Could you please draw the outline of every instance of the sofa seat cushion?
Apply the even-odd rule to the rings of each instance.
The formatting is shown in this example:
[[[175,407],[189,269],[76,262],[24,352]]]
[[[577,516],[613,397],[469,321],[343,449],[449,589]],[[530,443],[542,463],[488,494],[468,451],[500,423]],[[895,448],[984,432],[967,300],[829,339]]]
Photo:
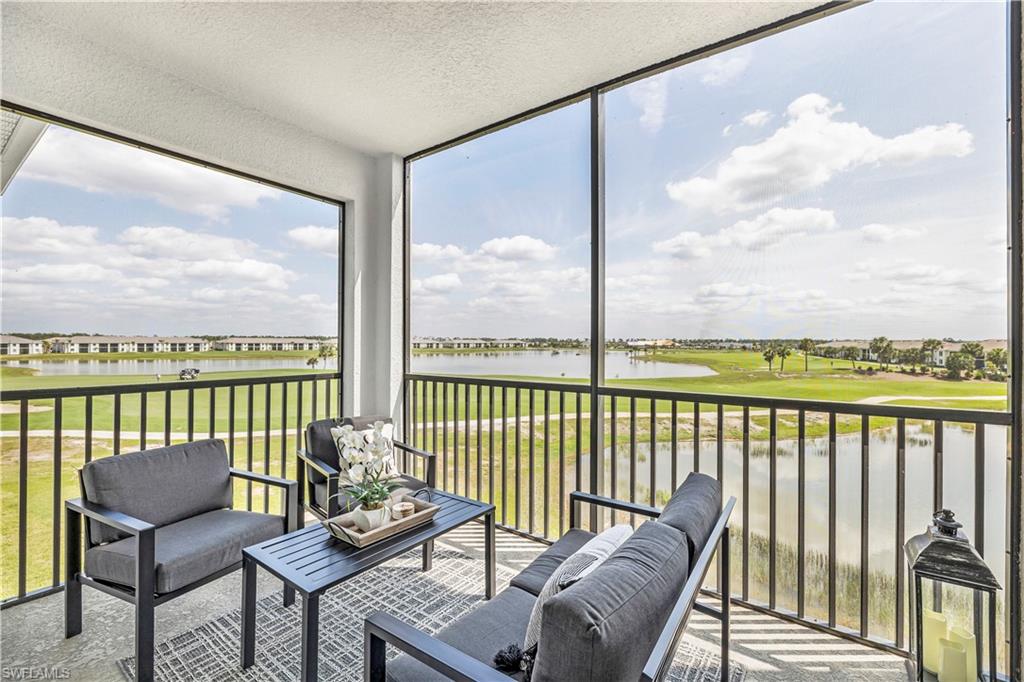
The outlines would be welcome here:
[[[557,594],[544,605],[542,630],[532,677],[534,682],[564,682],[580,680],[591,682],[618,682],[624,680],[637,680],[689,576],[688,545],[685,534],[666,524],[648,521],[595,570],[568,589]]]
[[[328,495],[328,486],[326,481],[314,484],[313,490],[315,503],[322,509],[327,509]],[[426,487],[426,483],[416,478],[404,475],[400,475],[394,481],[409,491],[415,491]],[[351,510],[360,504],[349,498],[339,486],[339,492],[342,493],[337,499],[339,504],[340,513],[346,513],[347,505],[351,503]]]
[[[284,517],[259,513],[230,510],[215,510],[155,529],[155,555],[156,593],[163,594],[180,589],[241,561],[242,548],[277,537],[285,531]],[[135,586],[135,559],[136,541],[134,537],[87,549],[85,559],[86,573],[92,577],[128,586]]]
[[[81,472],[85,499],[113,510],[127,514],[157,526],[162,526],[209,511],[229,507],[232,500],[228,455],[223,440],[208,439],[128,454],[103,458],[85,464]],[[124,533],[90,520],[90,537],[93,543],[109,542],[127,537]]]
[[[498,651],[513,643],[521,646],[535,599],[533,595],[514,587],[509,587],[468,614],[437,633],[435,637],[468,655],[493,667],[493,658]],[[387,664],[387,678],[393,682],[440,682],[449,680],[409,656],[402,654]]]
[[[690,568],[695,564],[709,539],[722,510],[722,485],[715,479],[705,474],[691,473],[673,494],[664,508],[658,520],[679,530],[686,534],[689,544]]]
[[[539,595],[548,579],[561,564],[591,539],[595,537],[594,533],[579,529],[571,529],[540,555],[528,566],[513,579],[510,584],[535,596]]]

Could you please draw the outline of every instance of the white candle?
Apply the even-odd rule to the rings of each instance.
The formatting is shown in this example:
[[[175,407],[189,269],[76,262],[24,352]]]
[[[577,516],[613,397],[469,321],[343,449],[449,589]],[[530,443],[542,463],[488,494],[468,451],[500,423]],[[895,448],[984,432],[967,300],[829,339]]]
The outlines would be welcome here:
[[[975,636],[971,632],[960,626],[954,626],[949,628],[948,639],[960,645],[964,648],[966,655],[966,679],[973,682],[977,680],[978,676],[977,651],[975,640]]]
[[[940,659],[938,675],[939,682],[968,682],[967,671],[967,655],[965,649],[960,643],[941,637],[938,642],[940,650]]]
[[[934,674],[938,673],[941,661],[941,650],[938,641],[947,637],[947,621],[944,614],[927,609],[923,609],[923,625],[922,629],[923,649],[923,663],[925,670]]]

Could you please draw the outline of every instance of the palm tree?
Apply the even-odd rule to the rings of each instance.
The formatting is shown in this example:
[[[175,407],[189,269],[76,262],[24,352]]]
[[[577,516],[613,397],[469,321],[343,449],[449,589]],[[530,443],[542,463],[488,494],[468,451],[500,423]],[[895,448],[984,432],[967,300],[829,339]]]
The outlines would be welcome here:
[[[881,364],[886,365],[891,357],[892,345],[887,337],[882,336],[871,339],[869,346],[869,351]]]
[[[851,367],[855,367],[855,363],[861,354],[861,348],[851,345],[843,347],[842,352],[843,357],[851,361]]]
[[[780,359],[780,371],[784,371],[784,367],[785,359],[792,354],[792,348],[786,343],[780,342],[777,346],[776,354]]]
[[[960,352],[967,354],[972,358],[981,358],[985,356],[984,346],[977,342],[972,341],[963,343],[961,347]]]
[[[315,368],[318,366],[319,360],[319,356],[312,356],[307,359],[306,363],[308,367]]]
[[[336,357],[337,353],[336,347],[332,344],[326,343],[321,343],[317,353],[317,358],[323,360],[326,367],[327,361],[328,359]]]
[[[942,348],[943,344],[941,340],[932,338],[923,341],[922,344],[921,349],[924,355],[923,361],[931,365],[935,365],[935,353]]]
[[[1007,362],[1007,353],[1006,349],[1000,348],[993,348],[988,352],[986,357],[989,363],[999,370],[1005,369]]]
[[[762,347],[762,357],[769,363],[769,371],[771,372],[773,367],[773,363],[777,355],[777,349],[774,343],[770,343]]]
[[[815,344],[813,340],[809,338],[803,338],[799,343],[799,350],[803,351],[805,362],[805,372],[808,371],[808,365],[809,355],[815,348]]]

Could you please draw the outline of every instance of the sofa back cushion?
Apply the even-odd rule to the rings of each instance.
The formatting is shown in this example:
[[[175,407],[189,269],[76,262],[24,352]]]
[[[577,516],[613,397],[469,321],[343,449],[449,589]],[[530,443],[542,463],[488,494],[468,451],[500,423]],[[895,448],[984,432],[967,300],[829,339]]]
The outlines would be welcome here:
[[[339,464],[339,453],[330,429],[346,425],[352,425],[355,430],[364,430],[372,427],[376,421],[383,421],[389,424],[393,423],[389,417],[381,416],[360,416],[358,417],[347,417],[339,419],[332,418],[317,420],[308,424],[306,428],[306,451],[336,470],[340,469]],[[311,468],[307,468],[307,478],[314,483],[322,483],[326,480],[323,475]]]
[[[667,524],[685,533],[689,543],[690,568],[695,564],[709,539],[722,510],[722,485],[715,479],[705,474],[691,473],[677,489],[666,505],[659,518],[660,523]]]
[[[646,522],[598,568],[575,584],[551,598],[544,607],[542,628],[532,679],[536,682],[617,682],[621,680],[637,680],[689,575],[688,544],[684,533],[666,524]]]
[[[227,454],[223,440],[210,439],[99,459],[86,464],[81,473],[84,495],[87,500],[158,526],[163,526],[202,513],[231,506],[232,495]],[[90,521],[90,538],[93,544],[120,540],[126,535],[96,521]]]

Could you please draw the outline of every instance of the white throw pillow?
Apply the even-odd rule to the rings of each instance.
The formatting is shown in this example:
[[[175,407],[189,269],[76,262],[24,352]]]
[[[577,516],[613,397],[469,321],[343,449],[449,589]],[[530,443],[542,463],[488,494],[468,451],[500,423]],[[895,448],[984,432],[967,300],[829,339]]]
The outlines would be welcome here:
[[[565,560],[552,574],[543,587],[533,607],[526,634],[523,650],[527,652],[538,643],[541,632],[544,605],[550,598],[579,581],[592,572],[607,559],[633,534],[634,530],[630,525],[621,524],[609,528],[591,539]]]
[[[368,446],[376,444],[377,449],[382,455],[382,465],[386,477],[391,478],[399,475],[392,444],[394,429],[393,423],[377,422],[370,429],[356,430],[350,425],[333,427],[330,431],[339,454],[339,483],[342,487],[360,483],[371,458],[368,455]]]

